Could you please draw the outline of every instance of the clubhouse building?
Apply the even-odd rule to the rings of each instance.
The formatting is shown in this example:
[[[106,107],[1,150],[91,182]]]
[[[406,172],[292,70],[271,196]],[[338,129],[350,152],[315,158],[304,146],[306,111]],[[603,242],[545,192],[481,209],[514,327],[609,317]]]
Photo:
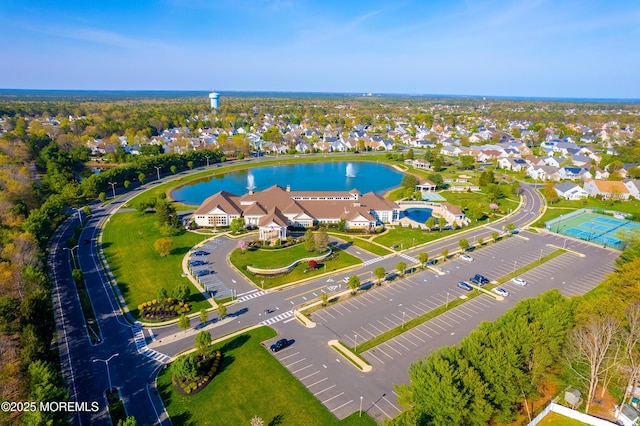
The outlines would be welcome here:
[[[206,199],[200,207],[193,213],[192,220],[200,227],[229,226],[234,218],[243,218],[246,227],[259,229],[261,241],[287,238],[287,227],[305,228],[321,224],[336,224],[344,219],[347,229],[358,229],[369,231],[384,223],[397,224],[400,214],[399,205],[372,192],[362,194],[356,189],[338,192],[302,191],[291,191],[289,185],[285,188],[275,185],[259,193],[251,191],[241,197],[225,191],[221,191]]]

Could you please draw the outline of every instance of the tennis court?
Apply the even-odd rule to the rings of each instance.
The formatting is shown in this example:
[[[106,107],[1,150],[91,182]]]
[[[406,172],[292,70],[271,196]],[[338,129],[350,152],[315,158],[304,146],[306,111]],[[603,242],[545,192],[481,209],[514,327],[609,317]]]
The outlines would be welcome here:
[[[606,247],[610,247],[620,249],[624,249],[624,238],[629,236],[633,233],[640,233],[640,224],[629,220],[619,219],[585,210],[580,210],[561,217],[547,223],[546,227],[553,232],[584,240],[601,244]]]

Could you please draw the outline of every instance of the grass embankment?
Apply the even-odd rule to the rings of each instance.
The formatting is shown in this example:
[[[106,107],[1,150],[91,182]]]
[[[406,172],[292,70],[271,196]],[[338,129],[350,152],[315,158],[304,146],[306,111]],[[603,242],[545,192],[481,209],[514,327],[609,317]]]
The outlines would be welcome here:
[[[357,412],[340,422],[283,366],[259,343],[276,336],[275,331],[264,326],[213,346],[213,350],[220,349],[224,355],[219,372],[210,384],[201,392],[192,396],[184,396],[175,391],[172,386],[170,369],[163,370],[158,377],[158,389],[173,423],[183,425],[238,425],[249,424],[252,417],[257,416],[263,419],[265,424],[320,425],[376,425],[375,421],[365,413],[359,418]]]
[[[550,412],[537,424],[540,426],[583,426],[588,424],[582,422],[562,415],[554,412]]]
[[[163,287],[171,294],[172,290],[180,284],[188,282],[191,287],[191,295],[188,302],[191,306],[191,312],[196,312],[203,308],[209,308],[210,305],[190,282],[187,278],[182,277],[181,261],[185,254],[197,243],[202,241],[203,237],[199,235],[188,233],[172,237],[173,248],[170,254],[164,258],[160,257],[153,247],[156,240],[163,237],[155,226],[155,214],[149,214],[141,215],[137,212],[122,212],[112,216],[103,233],[103,250],[110,268],[115,278],[129,308],[135,317],[139,319],[138,305],[156,298],[158,288]]]
[[[319,269],[304,272],[309,267],[306,262],[300,263],[289,273],[281,276],[271,277],[254,276],[246,271],[246,266],[249,265],[256,267],[273,267],[284,266],[292,263],[296,259],[305,258],[314,256],[314,254],[305,251],[303,245],[300,244],[293,247],[280,250],[265,250],[247,251],[243,254],[240,249],[236,249],[231,253],[230,258],[231,263],[249,279],[258,286],[265,289],[272,288],[300,280],[314,277],[323,274],[326,266],[326,272],[332,272],[347,267],[359,264],[361,260],[345,252],[333,247],[333,259],[319,262]],[[280,264],[282,258],[289,259],[281,265]]]
[[[362,353],[398,336],[403,333],[428,321],[462,304],[471,299],[483,294],[485,294],[478,290],[467,293],[465,299],[457,298],[450,300],[448,304],[442,305],[422,315],[412,319],[400,326],[394,328],[360,344],[355,348],[349,347],[354,353],[358,354]],[[488,284],[484,287],[489,290],[511,279],[539,266],[548,261],[565,253],[565,250],[558,249],[542,258],[520,268],[496,280],[499,284],[495,285]]]

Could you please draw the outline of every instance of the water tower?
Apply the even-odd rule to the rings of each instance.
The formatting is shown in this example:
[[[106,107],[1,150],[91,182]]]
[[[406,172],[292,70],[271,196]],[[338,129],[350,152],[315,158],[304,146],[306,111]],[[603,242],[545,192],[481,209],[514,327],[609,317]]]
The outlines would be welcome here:
[[[213,92],[209,94],[209,95],[211,106],[211,108],[213,108],[217,109],[219,106],[219,100],[220,94],[215,92]]]

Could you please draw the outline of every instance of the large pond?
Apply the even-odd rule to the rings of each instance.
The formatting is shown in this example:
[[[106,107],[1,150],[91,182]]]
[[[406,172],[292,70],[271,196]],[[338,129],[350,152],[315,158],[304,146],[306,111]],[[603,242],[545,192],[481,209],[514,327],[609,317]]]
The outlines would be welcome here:
[[[357,188],[361,193],[373,192],[381,194],[400,185],[403,174],[395,169],[384,164],[372,162],[325,162],[323,163],[304,163],[262,167],[216,175],[205,181],[201,181],[176,189],[172,194],[174,199],[186,204],[199,205],[208,197],[222,190],[238,195],[246,194],[251,185],[255,191],[260,191],[277,184],[285,187],[289,184],[292,191],[345,191]]]

